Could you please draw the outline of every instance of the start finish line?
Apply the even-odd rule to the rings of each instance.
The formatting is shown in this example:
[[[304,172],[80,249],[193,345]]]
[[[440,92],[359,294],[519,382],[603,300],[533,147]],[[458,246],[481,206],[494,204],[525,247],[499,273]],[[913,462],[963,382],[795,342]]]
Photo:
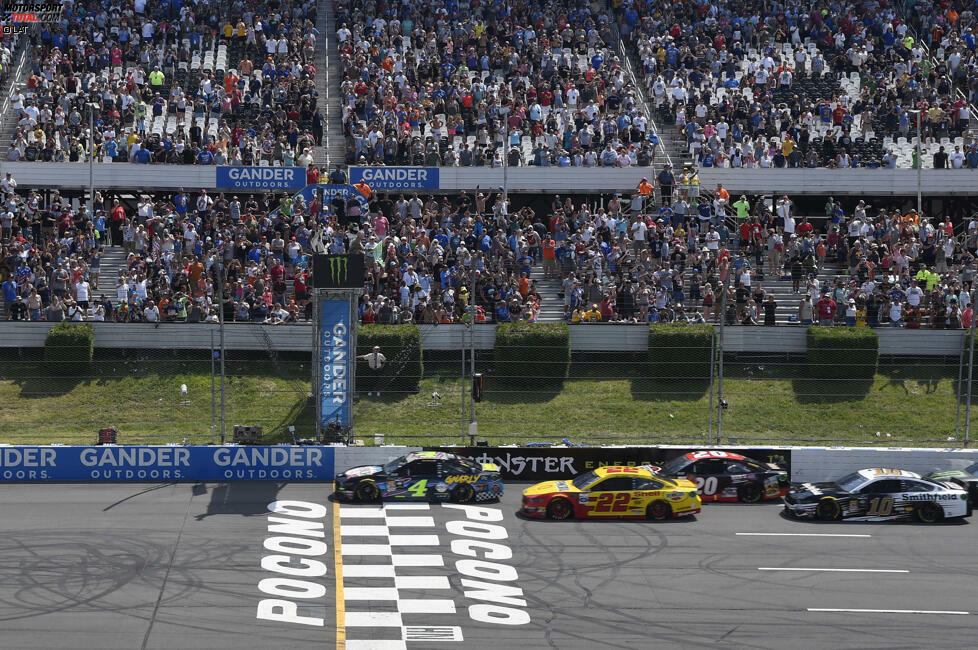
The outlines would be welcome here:
[[[334,474],[334,451],[332,447],[312,446],[109,446],[63,446],[0,446],[0,482],[61,481],[160,481],[290,480],[330,481]]]

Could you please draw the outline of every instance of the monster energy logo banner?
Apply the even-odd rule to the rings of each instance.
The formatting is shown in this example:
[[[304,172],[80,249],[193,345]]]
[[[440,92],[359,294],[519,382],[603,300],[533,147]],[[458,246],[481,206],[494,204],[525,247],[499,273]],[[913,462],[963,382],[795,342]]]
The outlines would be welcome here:
[[[363,287],[363,272],[364,258],[363,254],[341,255],[315,255],[313,261],[313,287],[326,289],[333,288],[341,288],[358,289]]]

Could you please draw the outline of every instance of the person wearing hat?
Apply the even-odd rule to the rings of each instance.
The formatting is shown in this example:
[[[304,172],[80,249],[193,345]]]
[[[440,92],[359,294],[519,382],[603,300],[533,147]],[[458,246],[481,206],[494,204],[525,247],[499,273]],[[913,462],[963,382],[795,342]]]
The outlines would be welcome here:
[[[377,398],[381,396],[380,389],[382,374],[387,360],[381,351],[380,346],[374,346],[371,352],[363,355],[359,355],[355,358],[359,361],[365,361],[370,371],[364,375],[365,383],[368,388],[368,396],[372,396],[376,393]]]
[[[673,173],[671,164],[667,163],[660,172],[657,177],[659,185],[662,204],[671,206],[673,189],[675,185],[675,177]]]

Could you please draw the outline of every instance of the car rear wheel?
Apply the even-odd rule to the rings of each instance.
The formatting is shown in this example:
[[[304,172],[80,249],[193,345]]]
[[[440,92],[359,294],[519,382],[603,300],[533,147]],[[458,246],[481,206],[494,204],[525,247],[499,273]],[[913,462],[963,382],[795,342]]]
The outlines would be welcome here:
[[[658,500],[660,501],[655,501],[647,506],[646,513],[647,518],[653,520],[664,520],[670,518],[672,514],[672,509],[670,505],[664,501]]]
[[[839,519],[841,515],[841,509],[838,503],[835,499],[822,499],[816,507],[815,512],[816,518],[823,521],[833,521]]]
[[[557,520],[565,520],[570,518],[573,514],[573,510],[569,500],[562,498],[555,498],[550,501],[547,507],[547,514],[550,519]]]
[[[933,502],[925,502],[917,507],[916,514],[919,521],[923,523],[935,523],[943,518],[943,509],[937,504]]]
[[[743,503],[757,503],[761,501],[763,496],[763,492],[761,488],[758,484],[747,484],[740,488],[738,495],[739,500]]]
[[[455,503],[467,503],[472,501],[475,495],[474,490],[471,485],[465,483],[461,483],[456,485],[452,492],[452,498]]]
[[[355,489],[354,494],[357,500],[364,502],[376,501],[380,495],[379,487],[372,481],[361,481]]]

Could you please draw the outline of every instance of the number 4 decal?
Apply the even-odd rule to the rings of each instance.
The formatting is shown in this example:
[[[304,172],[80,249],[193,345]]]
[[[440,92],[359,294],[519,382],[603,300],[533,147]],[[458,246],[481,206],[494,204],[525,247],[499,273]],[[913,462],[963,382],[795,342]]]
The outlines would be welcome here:
[[[426,496],[426,490],[427,480],[423,479],[409,486],[407,490],[409,493],[418,498],[422,498]]]

